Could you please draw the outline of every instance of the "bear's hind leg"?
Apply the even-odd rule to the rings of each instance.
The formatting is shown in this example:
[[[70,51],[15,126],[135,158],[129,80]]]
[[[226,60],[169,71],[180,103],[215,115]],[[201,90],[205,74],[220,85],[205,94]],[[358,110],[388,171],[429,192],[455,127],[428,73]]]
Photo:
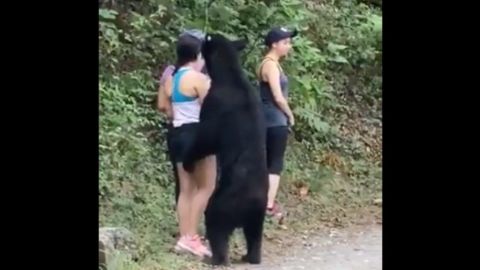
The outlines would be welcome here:
[[[263,230],[264,214],[260,213],[255,216],[250,218],[246,223],[243,228],[243,229],[247,244],[247,254],[241,259],[251,264],[261,264],[261,253]]]
[[[211,264],[216,265],[229,265],[229,259],[228,255],[229,251],[229,238],[234,229],[228,229],[216,227],[207,227],[207,237],[209,241],[212,253]]]

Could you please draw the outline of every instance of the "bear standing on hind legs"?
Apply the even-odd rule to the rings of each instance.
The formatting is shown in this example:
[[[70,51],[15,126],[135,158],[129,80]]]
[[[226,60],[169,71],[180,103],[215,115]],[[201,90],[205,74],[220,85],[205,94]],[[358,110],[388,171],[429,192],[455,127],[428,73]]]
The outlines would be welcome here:
[[[221,174],[217,187],[209,201],[205,214],[206,235],[209,241],[212,251],[211,263],[215,265],[228,265],[229,238],[235,228],[242,228],[247,242],[247,253],[242,260],[258,265],[261,261],[261,254],[264,218],[266,210],[268,187],[268,174],[266,161],[264,117],[260,105],[260,100],[241,67],[238,54],[246,45],[245,41],[231,41],[221,35],[208,34],[202,48],[202,54],[205,59],[208,72],[211,78],[211,87],[203,103],[200,115],[200,122],[196,140],[184,161],[184,168],[188,171],[192,171],[196,161],[213,154],[217,155],[218,164]]]

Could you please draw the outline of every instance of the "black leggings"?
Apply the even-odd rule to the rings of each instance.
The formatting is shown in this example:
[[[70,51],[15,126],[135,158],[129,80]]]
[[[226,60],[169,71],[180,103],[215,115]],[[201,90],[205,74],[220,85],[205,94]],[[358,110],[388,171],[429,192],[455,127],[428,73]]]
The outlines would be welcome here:
[[[277,127],[271,127],[267,128],[266,141],[267,159],[267,163],[269,174],[280,175],[283,169],[284,157],[285,152],[287,143],[288,135],[288,126],[279,126]]]

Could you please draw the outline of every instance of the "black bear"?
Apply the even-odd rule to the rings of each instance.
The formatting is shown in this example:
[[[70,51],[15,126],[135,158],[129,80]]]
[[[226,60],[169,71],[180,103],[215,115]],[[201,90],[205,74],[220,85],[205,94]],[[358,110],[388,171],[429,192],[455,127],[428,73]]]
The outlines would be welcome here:
[[[217,155],[217,163],[220,168],[220,177],[215,191],[210,199],[205,212],[206,237],[209,241],[212,251],[211,263],[215,265],[229,265],[228,253],[229,239],[235,228],[242,228],[247,242],[247,253],[242,259],[247,262],[258,265],[261,261],[261,251],[264,220],[267,202],[268,185],[268,175],[266,159],[264,117],[261,110],[259,97],[250,83],[241,67],[238,52],[246,46],[246,40],[231,41],[219,34],[208,34],[202,48],[202,52],[211,81],[211,87],[203,103],[200,115],[200,122],[196,140],[183,163],[184,168],[188,171],[193,171],[195,161],[212,154]]]

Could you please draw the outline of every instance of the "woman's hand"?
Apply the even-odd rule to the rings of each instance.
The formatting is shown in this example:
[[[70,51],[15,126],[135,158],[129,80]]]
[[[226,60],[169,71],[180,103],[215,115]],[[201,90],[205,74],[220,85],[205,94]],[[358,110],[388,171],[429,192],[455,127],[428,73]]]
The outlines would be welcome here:
[[[290,127],[293,127],[295,123],[294,117],[292,113],[291,115],[288,116],[288,123]]]

